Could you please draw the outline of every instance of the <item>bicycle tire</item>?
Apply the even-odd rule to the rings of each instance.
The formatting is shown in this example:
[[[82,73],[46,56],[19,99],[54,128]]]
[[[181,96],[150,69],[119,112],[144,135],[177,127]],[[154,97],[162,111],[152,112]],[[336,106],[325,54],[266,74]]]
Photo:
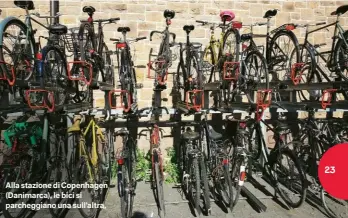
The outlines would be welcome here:
[[[348,202],[344,200],[338,199],[327,193],[322,187],[320,195],[323,206],[329,217],[334,218],[343,218],[348,216]],[[334,206],[333,207],[333,208],[330,207]]]
[[[42,49],[43,71],[44,84],[51,83],[56,89],[58,89],[53,92],[54,98],[54,103],[56,106],[60,106],[64,104],[66,101],[67,94],[65,88],[63,87],[67,87],[71,85],[71,81],[67,80],[67,84],[64,84],[65,80],[67,77],[67,65],[65,56],[62,52],[61,49],[54,46],[47,46]],[[49,68],[48,66],[49,62],[47,58],[51,59],[51,58],[47,56],[49,55],[51,51],[54,52],[54,62],[57,63],[57,60],[61,60],[60,67],[61,65],[63,71],[57,74],[58,75],[53,75],[54,70]],[[46,102],[50,103],[50,102],[47,96],[46,101]],[[48,106],[52,108],[52,104]]]
[[[192,164],[190,167],[190,177],[191,179],[193,175],[194,177],[194,183],[190,182],[191,188],[189,185],[188,189],[188,192],[193,204],[194,209],[196,217],[199,217],[201,213],[200,201],[201,197],[201,187],[200,174],[198,162],[197,158],[195,158],[192,160]],[[195,191],[195,193],[193,193],[192,189],[196,190]]]
[[[274,163],[272,168],[275,173],[277,182],[276,185],[276,189],[278,192],[280,196],[287,204],[293,208],[297,208],[301,206],[305,200],[306,198],[307,189],[307,185],[306,181],[307,181],[306,177],[299,161],[291,150],[287,148],[285,148],[279,153],[278,153],[276,161],[278,163]],[[295,202],[289,199],[289,198],[280,188],[279,184],[282,184],[282,182],[278,182],[279,176],[276,169],[281,155],[285,155],[286,156],[293,161],[294,165],[291,165],[296,168],[299,175],[300,183],[300,188],[296,187],[295,189],[291,188],[286,187],[291,191],[296,192],[300,195],[299,201]],[[289,181],[289,177],[284,179],[285,180]],[[293,181],[290,185],[295,185]],[[285,147],[289,147],[289,144],[288,146]]]
[[[113,63],[111,57],[110,52],[106,44],[104,42],[102,48],[103,62],[104,66],[99,66],[101,67],[105,67],[103,72],[105,80],[104,82],[109,83],[107,84],[112,84],[113,87],[115,87],[115,83],[114,72]]]
[[[132,103],[133,90],[134,92],[132,81],[133,83],[131,76],[131,68],[129,62],[127,53],[125,49],[121,50],[121,55],[120,59],[121,61],[121,65],[119,69],[120,80],[121,86],[121,90],[124,90],[129,91],[125,94],[123,94],[123,100],[124,108],[130,108],[133,102]],[[128,81],[126,85],[125,81]],[[130,97],[130,103],[128,100]],[[131,103],[130,104],[130,105],[127,104]]]
[[[86,178],[83,178],[87,175],[88,176],[88,166],[89,164],[90,168],[92,175],[94,178],[95,181],[96,179],[96,174],[94,168],[90,162],[90,160],[86,160],[86,159],[82,157],[77,164],[78,167],[76,168],[75,175],[75,184],[83,184],[86,182]],[[96,216],[98,209],[99,208],[93,208],[93,210],[88,210],[92,212],[89,214],[88,214],[82,209],[87,209],[85,208],[80,208],[79,206],[78,210],[83,217],[86,218],[93,218]],[[99,192],[99,193],[96,194],[98,195],[97,202],[95,203],[99,204],[100,202],[100,191],[92,189],[92,191]],[[77,204],[81,204],[80,198],[77,198],[75,199]],[[73,192],[77,193],[81,193],[82,190],[81,189],[77,189]],[[88,159],[90,159],[89,156]],[[89,179],[88,177],[87,181]]]
[[[222,55],[223,56],[227,55],[226,54],[226,48],[224,48],[228,45],[226,45],[227,39],[231,34],[233,34],[235,39],[236,39],[236,44],[235,49],[234,56],[231,61],[237,62],[239,61],[240,49],[239,42],[240,44],[240,35],[238,30],[236,29],[232,29],[231,27],[224,35],[223,40]],[[228,53],[230,54],[232,53]],[[228,55],[230,56],[232,55]]]
[[[342,39],[339,39],[335,46],[334,51],[334,64],[336,69],[336,73],[341,77],[342,77],[344,81],[348,81],[348,77],[347,76],[348,72],[348,68],[346,65],[347,61],[348,63],[348,58],[346,55],[348,51],[348,49],[345,43]],[[346,39],[347,42],[348,40],[348,32],[345,32],[344,35]],[[348,93],[347,91],[346,94]]]
[[[233,157],[232,170],[231,175],[232,185],[234,193],[230,207],[231,211],[233,210],[234,206],[238,203],[241,189],[241,186],[239,185],[240,175],[240,169],[242,161],[242,160],[234,155]]]
[[[255,126],[250,126],[250,124],[249,123],[249,128],[251,128],[250,135],[250,137],[248,137],[248,145],[246,148],[250,154],[250,157],[255,161],[259,159],[261,154],[262,148],[262,133],[260,136],[260,133],[257,128],[257,125],[253,124],[251,124]],[[256,134],[255,135],[255,136],[252,135]],[[251,140],[255,139],[254,140],[254,141]]]
[[[164,197],[163,182],[163,178],[161,175],[160,170],[160,166],[158,162],[157,161],[154,165],[154,169],[156,185],[156,189],[158,201],[158,214],[160,218],[164,218],[165,216],[165,208]]]
[[[277,39],[283,35],[289,37],[289,42],[291,41],[294,45],[294,50],[290,52],[295,52],[296,56],[295,59],[296,63],[299,63],[300,61],[300,53],[299,44],[297,38],[293,32],[284,30],[280,30],[274,34],[270,42],[269,47],[266,54],[268,67],[269,71],[270,72],[274,71],[274,67],[271,62],[272,60],[272,54],[275,54],[273,46],[275,45]],[[291,60],[287,63],[290,63],[290,66],[285,66],[288,68],[284,70],[287,71],[284,76],[290,76],[291,67],[292,63],[290,62]],[[276,75],[279,79],[279,76],[277,72]],[[283,62],[287,62],[287,59],[286,61]],[[291,55],[291,54],[292,53],[288,54]]]
[[[207,172],[205,163],[204,158],[201,157],[199,160],[200,164],[201,180],[203,184],[203,196],[204,206],[207,214],[210,215],[211,213],[210,195]]]
[[[203,55],[204,61],[208,61],[207,62],[212,65],[210,74],[209,78],[207,82],[210,83],[211,83],[213,79],[213,75],[214,77],[215,78],[215,72],[214,74],[215,68],[215,64],[216,64],[215,62],[213,50],[210,44],[209,46],[205,48],[204,53],[204,57]],[[208,58],[209,54],[211,56],[210,59]],[[215,81],[216,79],[213,80]]]
[[[198,52],[193,52],[192,59],[193,68],[195,68],[197,74],[196,81],[196,85],[195,89],[199,90],[203,90],[203,79],[202,64],[202,60],[199,56]],[[196,98],[194,99],[191,98],[190,100],[193,105],[194,101],[197,106],[197,104],[201,105],[203,101],[202,96],[203,95],[197,94],[199,95],[194,97]],[[192,86],[191,88],[188,90],[192,90]]]
[[[9,26],[14,25],[18,26],[24,33],[23,35],[27,35],[28,31],[28,27],[21,21],[17,19],[12,19],[6,23],[3,30],[2,35],[3,36]],[[31,50],[29,54],[25,54],[29,60],[31,69],[34,65],[35,47],[35,41],[33,35],[30,35],[28,40],[30,48],[29,49]],[[29,80],[32,76],[34,71],[32,70],[29,71],[24,69],[25,73],[29,72],[27,76],[20,75],[20,74],[21,73],[16,70],[15,71],[15,75],[16,79],[27,80]],[[8,47],[3,44],[3,45],[0,49],[0,60],[2,61],[6,61],[4,54],[5,54],[3,50],[5,48],[11,52],[12,54],[13,50],[12,52]],[[9,78],[13,79],[11,74],[10,74],[8,69],[2,64],[1,67],[1,71],[5,73],[6,73],[7,78]],[[13,63],[14,66],[19,66],[20,64],[16,62],[17,63]],[[18,57],[18,54],[14,56]],[[1,38],[4,40],[4,37]],[[11,34],[10,34],[8,35],[13,35]],[[13,59],[13,57],[10,58]],[[25,60],[23,61],[28,61],[26,60]]]

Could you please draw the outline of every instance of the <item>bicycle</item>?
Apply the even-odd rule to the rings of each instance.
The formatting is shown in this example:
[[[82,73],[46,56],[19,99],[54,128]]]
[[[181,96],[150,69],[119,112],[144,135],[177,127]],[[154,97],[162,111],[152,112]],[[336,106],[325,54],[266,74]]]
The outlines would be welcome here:
[[[154,78],[155,79],[154,83],[155,89],[166,89],[166,82],[168,75],[168,70],[171,66],[173,61],[175,60],[175,56],[173,57],[170,47],[175,43],[176,34],[169,32],[169,26],[171,25],[171,21],[175,16],[175,11],[169,10],[164,10],[164,17],[166,20],[166,26],[165,30],[161,32],[159,31],[150,31],[150,41],[152,41],[152,37],[155,33],[163,36],[162,40],[160,44],[159,51],[157,55],[153,55],[153,48],[150,49],[148,67],[148,78]],[[155,71],[155,76],[151,77],[151,70]],[[174,42],[170,43],[170,36],[172,36]],[[152,56],[156,56],[155,60],[152,61]]]
[[[113,98],[116,93],[120,93],[121,97],[121,106],[115,106],[111,105],[111,108],[115,109],[121,107],[125,113],[130,113],[136,111],[138,106],[137,103],[137,89],[142,87],[142,84],[137,84],[135,68],[130,49],[130,42],[137,42],[146,39],[146,37],[139,37],[135,39],[131,40],[127,40],[127,33],[131,29],[128,27],[118,27],[117,31],[122,33],[122,38],[120,39],[110,38],[110,41],[116,42],[116,50],[117,60],[119,71],[119,81],[121,84],[120,86],[121,90],[114,90],[109,92],[109,98],[111,103]]]
[[[136,175],[137,151],[137,141],[132,138],[129,133],[128,128],[122,128],[115,133],[114,137],[120,136],[122,139],[122,147],[117,149],[115,158],[117,162],[117,183],[119,198],[120,196],[121,216],[123,218],[127,218],[132,217],[133,205],[136,187],[137,185]],[[126,119],[127,125],[130,119],[138,115],[131,116],[128,114],[123,115],[117,115],[118,118]]]
[[[73,64],[70,71],[68,71],[69,79],[83,81],[89,86],[93,89],[97,89],[103,83],[109,86],[114,86],[114,77],[113,66],[111,58],[111,53],[108,49],[104,41],[103,25],[114,23],[120,20],[120,18],[101,19],[93,19],[93,15],[96,10],[91,6],[83,6],[83,12],[88,14],[89,18],[86,20],[81,20],[81,23],[78,34],[79,44],[79,54],[74,54],[74,61],[68,63],[68,65]],[[98,32],[95,34],[94,25],[96,22],[98,25]],[[80,74],[80,71],[83,72],[83,75]]]
[[[346,56],[348,45],[348,31],[344,30],[339,21],[340,16],[344,14],[348,11],[348,5],[344,5],[337,8],[338,9],[330,14],[338,16],[335,22],[328,24],[325,22],[321,22],[314,24],[296,24],[297,27],[303,27],[306,31],[304,43],[300,45],[300,57],[305,61],[301,61],[292,72],[291,77],[294,84],[305,83],[312,83],[331,82],[333,78],[339,78],[344,81],[348,81],[345,71],[347,70],[347,54]],[[326,45],[326,43],[318,44],[313,44],[308,41],[308,36],[311,34],[321,30],[326,29],[331,26],[335,26],[335,30],[333,35],[333,39],[330,50],[326,51],[320,51],[319,48]],[[318,101],[321,96],[321,90],[312,90],[308,92],[308,98],[301,90],[301,97],[305,100],[313,99]],[[325,63],[330,75],[327,75],[327,71],[320,63]],[[314,26],[322,26],[312,30],[308,29]],[[348,99],[347,92],[343,91],[344,97]]]
[[[298,123],[302,126],[300,129],[300,134],[296,138],[294,142],[294,150],[296,155],[302,163],[303,167],[309,178],[309,188],[320,195],[321,204],[329,216],[333,218],[344,217],[347,215],[348,203],[345,201],[334,197],[327,193],[321,185],[318,176],[319,160],[328,149],[336,144],[338,144],[346,141],[341,133],[347,129],[347,125],[344,121],[335,119],[327,120],[316,120],[314,117],[314,111],[310,109],[308,118],[304,120],[298,120]]]
[[[192,206],[195,214],[198,218],[202,213],[202,209],[206,214],[211,214],[210,197],[209,186],[208,181],[207,170],[204,161],[205,160],[204,155],[201,151],[203,146],[200,143],[201,136],[199,132],[193,131],[188,127],[186,128],[183,126],[182,131],[181,143],[179,149],[180,158],[181,180],[181,186],[187,199]],[[194,122],[190,122],[188,123],[181,123],[181,125],[193,125],[200,125],[200,123]]]
[[[176,90],[178,95],[178,103],[177,107],[181,108],[182,104],[184,104],[184,108],[188,109],[190,111],[198,111],[202,108],[203,104],[203,74],[202,69],[201,48],[202,44],[190,42],[190,38],[189,36],[190,32],[194,30],[194,25],[186,25],[182,28],[186,33],[186,44],[179,43],[180,49],[180,56],[174,83],[174,90]]]
[[[86,189],[86,191],[91,197],[91,202],[98,205],[102,203],[103,195],[102,197],[103,191],[99,188],[96,189],[91,186],[97,184],[103,184],[112,179],[107,177],[111,174],[108,174],[104,171],[103,166],[104,155],[109,154],[108,146],[112,145],[106,145],[107,142],[101,128],[97,125],[95,115],[92,115],[89,110],[85,115],[89,116],[91,118],[88,123],[85,129],[81,129],[81,125],[86,119],[83,113],[82,118],[78,118],[71,127],[68,128],[67,133],[71,133],[75,144],[71,157],[70,165],[72,168],[70,169],[74,171],[74,182],[81,184],[87,183],[89,186],[83,187],[76,189],[75,193],[80,193]],[[93,209],[85,208],[79,208],[79,211],[82,216],[86,218],[95,216],[99,208],[91,208]],[[76,198],[77,203],[82,203],[80,198]]]
[[[291,72],[296,64],[300,63],[301,61],[299,53],[300,52],[298,40],[292,30],[296,29],[296,25],[291,23],[282,25],[272,30],[270,28],[270,20],[277,15],[278,9],[268,10],[263,17],[263,18],[267,19],[267,22],[261,22],[244,26],[249,26],[251,33],[252,37],[249,45],[245,44],[243,46],[247,50],[262,50],[261,53],[265,54],[266,59],[269,72],[272,76],[272,81],[279,81],[289,80],[291,77]],[[266,35],[262,34],[253,34],[253,26],[263,26],[267,24],[267,31]],[[255,38],[266,38],[266,46],[258,46],[252,39]],[[281,43],[283,42],[288,42],[288,44]]]
[[[265,171],[265,180],[269,182],[284,201],[289,208],[297,208],[301,206],[306,198],[307,190],[307,185],[305,173],[299,160],[295,155],[293,149],[295,146],[294,142],[289,142],[287,135],[291,133],[288,125],[276,120],[273,128],[259,117],[257,120],[250,118],[246,121],[252,125],[248,126],[250,132],[250,144],[252,161],[252,166],[261,168],[264,173]],[[274,134],[275,146],[269,153],[261,128],[261,123],[265,125],[267,129],[266,131],[272,131]],[[261,155],[265,163],[262,167],[257,161]],[[285,163],[285,161],[290,161],[290,163]],[[292,196],[296,200],[290,199]]]

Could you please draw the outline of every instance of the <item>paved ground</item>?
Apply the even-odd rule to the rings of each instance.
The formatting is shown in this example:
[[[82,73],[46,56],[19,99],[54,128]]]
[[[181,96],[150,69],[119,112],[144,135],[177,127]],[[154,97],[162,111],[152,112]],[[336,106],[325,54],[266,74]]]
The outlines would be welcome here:
[[[267,207],[266,212],[258,213],[243,196],[235,208],[233,213],[229,212],[224,208],[219,207],[215,202],[212,202],[212,212],[211,216],[207,216],[205,217],[218,218],[230,218],[234,217],[255,218],[304,218],[309,217],[322,218],[326,217],[321,211],[314,206],[309,204],[306,202],[301,208],[289,210],[282,207],[281,200],[280,204],[273,200],[270,196],[254,188],[251,184],[246,183],[246,187],[256,196],[262,198],[261,200]],[[139,183],[137,188],[134,209],[134,218],[148,218],[157,217],[157,209],[149,184],[143,183]],[[179,218],[183,217],[187,218],[194,217],[191,212],[187,201],[183,200],[178,190],[169,185],[165,185],[165,190],[166,208],[167,218]],[[106,209],[101,211],[99,218],[118,218],[120,217],[118,213],[119,209],[117,188],[112,188],[109,193],[105,204]],[[48,210],[41,210],[41,211],[32,216],[26,216],[26,218],[32,217],[33,218],[49,218],[51,217]],[[82,217],[76,209],[70,211],[65,218],[78,218]],[[269,191],[269,195],[273,192],[272,188],[266,185],[265,184],[265,189]]]

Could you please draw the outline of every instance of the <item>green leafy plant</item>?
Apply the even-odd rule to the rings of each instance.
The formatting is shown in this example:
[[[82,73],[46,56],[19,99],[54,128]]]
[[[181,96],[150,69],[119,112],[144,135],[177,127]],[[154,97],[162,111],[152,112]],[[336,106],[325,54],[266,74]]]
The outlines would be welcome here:
[[[151,168],[150,153],[144,154],[146,153],[138,148],[137,149],[137,170],[136,174],[137,176],[137,180],[145,181],[149,181],[151,175],[148,173]]]
[[[175,149],[171,147],[166,149],[169,160],[166,160],[164,164],[164,171],[166,175],[165,178],[165,182],[170,184],[174,183],[178,183],[179,179],[179,173],[177,160],[176,155]]]

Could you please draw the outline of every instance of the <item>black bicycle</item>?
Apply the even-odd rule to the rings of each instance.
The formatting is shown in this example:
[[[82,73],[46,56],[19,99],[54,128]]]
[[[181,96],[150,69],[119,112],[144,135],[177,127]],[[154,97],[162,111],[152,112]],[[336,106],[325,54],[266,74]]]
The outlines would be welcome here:
[[[314,24],[296,24],[297,27],[302,27],[306,28],[306,33],[304,43],[300,45],[300,55],[301,61],[292,72],[291,78],[295,84],[304,83],[312,83],[331,82],[335,78],[339,78],[344,81],[348,81],[347,71],[348,73],[348,31],[345,31],[340,24],[339,17],[348,11],[348,5],[344,5],[337,8],[338,9],[330,14],[337,17],[335,22],[328,24],[325,22],[321,22]],[[309,35],[321,30],[326,29],[331,26],[335,26],[335,29],[331,46],[331,49],[327,51],[320,51],[319,48],[326,45],[326,43],[318,44],[313,44],[308,41]],[[306,93],[303,91],[299,91],[303,100],[319,100],[322,90],[311,90]],[[343,94],[346,99],[348,98],[348,93],[343,90]],[[312,30],[308,29],[314,26],[322,26]],[[329,72],[326,72],[328,68]]]
[[[164,10],[164,17],[166,20],[166,26],[165,30],[161,32],[159,31],[151,31],[150,36],[150,41],[152,41],[152,36],[155,34],[160,34],[163,36],[162,40],[160,44],[159,51],[157,55],[153,55],[153,50],[151,47],[149,55],[148,72],[148,78],[154,78],[151,75],[151,70],[155,71],[154,81],[155,85],[155,89],[166,89],[166,81],[168,77],[168,70],[171,66],[176,57],[174,57],[170,48],[175,42],[176,34],[169,32],[169,26],[171,25],[171,21],[175,16],[175,12],[171,10]],[[173,42],[170,42],[170,35],[173,39]],[[155,60],[151,60],[153,56],[156,56]]]
[[[190,38],[189,36],[190,32],[194,30],[194,25],[186,25],[182,28],[186,33],[186,43],[179,43],[180,47],[180,57],[179,62],[177,68],[177,72],[174,84],[174,88],[178,93],[177,99],[179,104],[185,104],[180,108],[185,108],[191,111],[198,111],[202,108],[203,104],[203,85],[202,58],[201,43],[190,42]]]
[[[137,82],[134,61],[133,63],[130,46],[129,47],[130,43],[135,42],[146,39],[148,37],[139,37],[135,39],[131,40],[127,40],[127,33],[131,29],[128,27],[120,27],[116,30],[123,35],[121,39],[110,38],[110,40],[116,42],[116,50],[117,60],[119,71],[119,81],[121,85],[121,90],[114,90],[109,93],[109,99],[113,99],[119,92],[121,96],[121,104],[118,106],[110,106],[113,108],[123,108],[124,113],[128,113],[136,111],[138,106],[137,103],[137,88],[141,88],[143,84],[137,84]]]
[[[74,80],[81,80],[93,88],[98,88],[99,84],[98,83],[102,82],[112,86],[114,85],[114,76],[113,65],[111,60],[111,56],[112,52],[108,50],[108,48],[104,41],[103,25],[114,23],[120,20],[120,18],[101,19],[94,20],[93,17],[94,12],[96,11],[94,7],[90,6],[83,7],[83,12],[87,13],[89,17],[87,20],[81,20],[81,23],[78,34],[79,38],[79,54],[75,54],[73,63],[71,62],[73,65],[69,73],[69,77]],[[96,22],[98,25],[98,31],[99,32],[95,33],[94,25]],[[82,77],[80,74],[81,71],[85,73]]]

